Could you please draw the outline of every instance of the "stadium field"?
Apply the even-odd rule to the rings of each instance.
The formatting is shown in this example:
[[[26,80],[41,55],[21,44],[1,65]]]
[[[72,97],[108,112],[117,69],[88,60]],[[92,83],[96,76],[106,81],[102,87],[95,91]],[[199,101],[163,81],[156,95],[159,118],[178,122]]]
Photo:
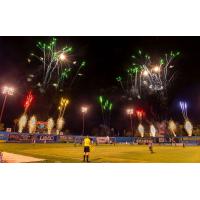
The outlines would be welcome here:
[[[92,163],[140,163],[200,163],[200,146],[188,146],[184,148],[179,146],[154,146],[155,153],[151,154],[148,149],[148,146],[144,145],[135,145],[117,144],[116,146],[110,145],[103,145],[93,146],[92,149],[90,158]],[[44,159],[46,160],[41,162],[56,163],[77,163],[82,162],[83,148],[82,146],[76,146],[76,147],[72,144],[24,144],[4,143],[0,143],[0,151],[35,157],[36,158]]]

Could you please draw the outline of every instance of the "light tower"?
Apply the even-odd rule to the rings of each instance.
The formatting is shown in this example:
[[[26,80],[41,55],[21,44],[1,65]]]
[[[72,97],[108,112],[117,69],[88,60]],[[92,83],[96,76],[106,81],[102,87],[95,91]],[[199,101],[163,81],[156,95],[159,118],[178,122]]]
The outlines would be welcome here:
[[[12,96],[14,93],[14,88],[12,87],[4,86],[2,90],[2,94],[4,95],[4,99],[1,111],[0,116],[0,124],[2,119],[2,118],[5,106],[6,102],[8,96]]]

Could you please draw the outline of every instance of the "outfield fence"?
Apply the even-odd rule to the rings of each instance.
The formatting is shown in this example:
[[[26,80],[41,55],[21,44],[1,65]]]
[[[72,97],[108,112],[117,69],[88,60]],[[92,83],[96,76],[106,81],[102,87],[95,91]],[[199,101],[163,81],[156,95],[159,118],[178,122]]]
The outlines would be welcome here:
[[[163,145],[177,144],[192,145],[200,145],[200,136],[195,136],[187,137],[189,136],[179,137],[143,137],[145,138],[139,137],[99,137],[91,136],[92,143],[97,144],[136,144],[140,145],[147,144],[151,141],[156,144]],[[0,142],[13,143],[67,143],[82,144],[84,137],[85,136],[69,135],[57,135],[51,134],[53,135],[43,134],[36,134],[22,133],[6,132],[0,131]]]

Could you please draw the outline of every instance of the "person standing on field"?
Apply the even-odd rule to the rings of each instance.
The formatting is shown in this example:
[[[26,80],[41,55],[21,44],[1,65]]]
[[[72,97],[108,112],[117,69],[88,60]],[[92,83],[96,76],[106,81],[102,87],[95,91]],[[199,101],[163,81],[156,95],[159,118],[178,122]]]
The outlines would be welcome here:
[[[151,153],[155,153],[153,151],[153,143],[151,139],[148,144],[149,150]]]
[[[91,141],[89,137],[87,135],[84,139],[83,143],[84,147],[84,155],[83,162],[87,161],[88,163],[89,161],[89,157],[90,149]]]

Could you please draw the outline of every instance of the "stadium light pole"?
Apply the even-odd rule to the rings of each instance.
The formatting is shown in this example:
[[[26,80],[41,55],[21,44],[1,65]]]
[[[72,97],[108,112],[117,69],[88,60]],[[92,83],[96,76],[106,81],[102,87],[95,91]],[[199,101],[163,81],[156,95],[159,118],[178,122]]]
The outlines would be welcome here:
[[[88,107],[84,106],[81,107],[82,117],[82,135],[84,135],[85,129],[85,114],[87,113],[88,109]]]
[[[4,99],[1,111],[0,116],[0,124],[2,119],[2,118],[5,106],[6,102],[8,96],[12,96],[14,93],[14,88],[6,86],[4,86],[2,90],[2,94],[4,95]]]
[[[133,136],[134,135],[133,130],[133,124],[132,120],[133,110],[132,108],[128,108],[126,111],[126,112],[130,119],[130,124],[132,135]]]

